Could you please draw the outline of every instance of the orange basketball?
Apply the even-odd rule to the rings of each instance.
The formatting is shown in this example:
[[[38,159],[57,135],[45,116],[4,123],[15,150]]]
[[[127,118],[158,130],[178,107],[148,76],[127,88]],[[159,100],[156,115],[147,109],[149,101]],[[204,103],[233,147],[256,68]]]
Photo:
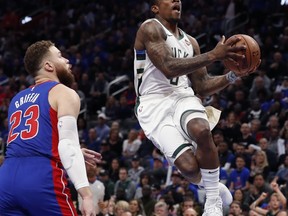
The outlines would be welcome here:
[[[246,51],[239,51],[245,55],[245,58],[239,60],[239,66],[235,65],[235,63],[228,59],[224,60],[223,61],[224,66],[228,69],[235,72],[242,73],[247,73],[254,69],[255,68],[259,62],[261,55],[260,47],[259,46],[255,39],[254,39],[250,36],[243,34],[237,34],[228,38],[225,43],[229,42],[232,38],[236,36],[241,37],[241,40],[234,44],[232,44],[232,46],[241,45],[246,45]]]

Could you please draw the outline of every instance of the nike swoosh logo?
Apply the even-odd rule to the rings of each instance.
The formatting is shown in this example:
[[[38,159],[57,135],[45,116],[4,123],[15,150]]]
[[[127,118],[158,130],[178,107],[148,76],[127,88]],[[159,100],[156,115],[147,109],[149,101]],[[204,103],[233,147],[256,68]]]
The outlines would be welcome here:
[[[216,171],[218,170],[214,171],[210,171],[207,173],[212,174],[218,172]]]
[[[170,34],[165,34],[170,37],[170,36],[174,36]]]

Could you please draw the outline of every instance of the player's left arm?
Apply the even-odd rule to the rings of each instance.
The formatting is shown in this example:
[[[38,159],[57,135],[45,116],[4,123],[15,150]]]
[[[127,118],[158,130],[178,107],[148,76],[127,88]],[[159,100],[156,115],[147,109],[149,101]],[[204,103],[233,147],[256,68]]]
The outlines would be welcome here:
[[[212,76],[208,74],[206,67],[202,67],[193,73],[187,75],[189,79],[191,82],[193,89],[195,93],[203,97],[211,95],[218,92],[228,86],[232,81],[232,79],[229,80],[229,76],[228,78],[227,75],[228,74],[216,76]],[[190,40],[194,50],[194,55],[199,55],[201,54],[199,45],[195,38],[192,37],[188,35],[188,37]]]
[[[89,187],[88,177],[87,179],[85,164],[83,154],[80,148],[79,137],[77,127],[77,118],[79,113],[80,107],[80,99],[78,95],[74,90],[67,87],[61,84],[59,84],[52,88],[49,93],[49,102],[52,107],[57,111],[58,118],[58,122],[57,127],[59,136],[58,151],[62,164],[76,189],[84,201],[84,199],[90,200],[93,195]]]

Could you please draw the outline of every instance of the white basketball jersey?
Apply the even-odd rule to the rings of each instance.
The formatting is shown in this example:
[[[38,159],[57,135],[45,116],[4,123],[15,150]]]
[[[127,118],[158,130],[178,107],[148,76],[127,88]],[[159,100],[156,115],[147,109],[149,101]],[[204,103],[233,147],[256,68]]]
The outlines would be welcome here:
[[[149,58],[145,50],[134,50],[134,81],[136,92],[138,96],[153,94],[168,94],[178,89],[181,89],[189,87],[189,81],[186,75],[173,78],[174,79],[167,79],[163,73],[157,68],[153,64]],[[149,19],[144,22],[158,21],[164,30],[167,35],[166,43],[170,47],[175,58],[191,58],[194,54],[193,47],[185,32],[180,29],[179,30],[181,34],[180,38],[176,38],[169,30],[156,19]]]

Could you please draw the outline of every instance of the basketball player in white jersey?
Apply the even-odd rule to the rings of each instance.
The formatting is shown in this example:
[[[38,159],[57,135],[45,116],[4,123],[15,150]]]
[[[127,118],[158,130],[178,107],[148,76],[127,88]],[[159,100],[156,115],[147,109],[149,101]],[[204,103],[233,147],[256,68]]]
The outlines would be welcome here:
[[[237,52],[247,49],[245,46],[230,46],[240,40],[236,38],[228,44],[224,44],[225,39],[224,35],[214,49],[200,55],[200,49],[196,40],[178,28],[177,24],[181,16],[181,0],[151,0],[151,9],[156,18],[147,20],[141,25],[137,33],[134,46],[135,52],[134,72],[135,76],[135,87],[138,99],[135,111],[140,124],[146,135],[165,156],[171,165],[175,165],[182,174],[191,182],[204,186],[206,193],[206,200],[203,215],[222,216],[222,204],[228,205],[233,201],[230,192],[223,184],[219,183],[219,160],[216,148],[211,135],[212,126],[210,127],[206,111],[197,95],[204,96],[210,95],[221,90],[240,77],[245,75],[232,72],[219,76],[208,76],[206,68],[209,64],[229,58],[235,60],[245,57]]]

